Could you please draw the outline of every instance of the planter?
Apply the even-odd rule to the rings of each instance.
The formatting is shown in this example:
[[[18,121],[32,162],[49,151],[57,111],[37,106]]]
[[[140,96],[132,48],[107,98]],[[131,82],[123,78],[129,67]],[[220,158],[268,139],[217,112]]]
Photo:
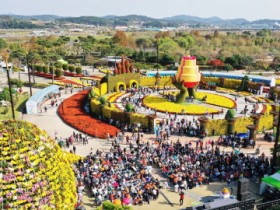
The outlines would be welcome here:
[[[248,125],[246,126],[249,131],[249,140],[252,139],[255,141],[256,139],[256,134],[257,126],[255,125]]]

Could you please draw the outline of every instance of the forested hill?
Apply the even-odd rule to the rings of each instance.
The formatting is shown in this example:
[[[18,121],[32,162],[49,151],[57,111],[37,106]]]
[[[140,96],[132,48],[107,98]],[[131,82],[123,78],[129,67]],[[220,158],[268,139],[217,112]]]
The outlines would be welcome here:
[[[31,21],[27,20],[23,20],[14,18],[10,16],[5,15],[1,15],[0,18],[0,28],[5,29],[29,29],[36,28],[40,28],[44,27],[36,24],[33,24]]]
[[[251,22],[245,19],[240,18],[236,19],[222,19],[218,17],[202,18],[194,16],[182,15],[158,19],[153,18],[145,16],[138,15],[116,16],[110,15],[102,17],[91,16],[71,17],[63,17],[52,15],[38,15],[34,16],[12,15],[0,15],[0,28],[8,29],[11,28],[25,29],[53,27],[68,23],[82,24],[100,26],[110,26],[108,27],[122,26],[154,27],[160,28],[167,27],[177,27],[181,26],[190,27],[209,27],[232,28],[266,28],[270,29],[275,28],[280,28],[280,20],[271,20],[267,19],[252,21]]]

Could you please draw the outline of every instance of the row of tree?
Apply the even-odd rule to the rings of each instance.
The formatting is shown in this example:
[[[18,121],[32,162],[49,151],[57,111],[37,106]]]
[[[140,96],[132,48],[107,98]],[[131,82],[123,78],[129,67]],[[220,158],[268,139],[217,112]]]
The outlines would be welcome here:
[[[230,32],[224,33],[216,31],[209,33],[198,31],[182,32],[127,33],[118,31],[110,37],[103,38],[99,38],[92,36],[88,36],[73,38],[65,36],[61,36],[33,37],[29,40],[19,43],[15,43],[0,39],[0,49],[8,48],[10,53],[10,58],[16,66],[29,63],[29,65],[40,64],[47,66],[51,66],[55,64],[58,59],[64,58],[68,59],[69,63],[75,63],[79,62],[92,65],[101,57],[112,55],[113,56],[120,56],[124,55],[132,59],[136,62],[135,66],[142,67],[148,64],[150,68],[154,68],[158,62],[158,66],[167,66],[164,68],[175,68],[175,63],[179,62],[182,56],[188,54],[195,55],[199,65],[209,65],[216,69],[222,68],[228,70],[246,68],[267,69],[271,68],[275,70],[279,69],[280,41],[280,34],[276,32],[272,32],[268,30],[262,30],[256,33],[245,31],[239,34]],[[268,54],[274,55],[276,59],[271,65],[267,65],[265,61]]]

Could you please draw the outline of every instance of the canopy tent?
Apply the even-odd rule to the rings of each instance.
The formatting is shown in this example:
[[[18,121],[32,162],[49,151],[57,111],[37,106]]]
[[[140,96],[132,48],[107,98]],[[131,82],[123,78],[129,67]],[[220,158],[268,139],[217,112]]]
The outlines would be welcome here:
[[[54,93],[59,93],[59,86],[55,85],[52,85],[48,87],[41,90],[37,92],[32,96],[30,97],[26,103],[26,110],[27,114],[34,114],[38,113],[38,108],[41,104],[43,102],[50,96]]]
[[[278,171],[272,175],[271,176],[267,176],[263,178],[262,177],[262,182],[260,188],[260,192],[258,193],[262,194],[265,190],[267,186],[268,185],[278,189],[280,189],[280,170]]]

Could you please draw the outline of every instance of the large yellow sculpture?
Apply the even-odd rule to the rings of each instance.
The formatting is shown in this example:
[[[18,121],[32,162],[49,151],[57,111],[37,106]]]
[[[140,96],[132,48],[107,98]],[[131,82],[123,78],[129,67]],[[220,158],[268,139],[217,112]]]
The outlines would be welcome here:
[[[201,77],[201,73],[199,72],[199,68],[196,64],[196,57],[192,56],[184,56],[181,60],[181,62],[178,68],[178,70],[176,74],[173,79],[173,85],[179,89],[180,91],[176,101],[177,103],[181,103],[184,102],[187,95],[191,98],[195,99],[195,90],[197,87],[200,81]]]

